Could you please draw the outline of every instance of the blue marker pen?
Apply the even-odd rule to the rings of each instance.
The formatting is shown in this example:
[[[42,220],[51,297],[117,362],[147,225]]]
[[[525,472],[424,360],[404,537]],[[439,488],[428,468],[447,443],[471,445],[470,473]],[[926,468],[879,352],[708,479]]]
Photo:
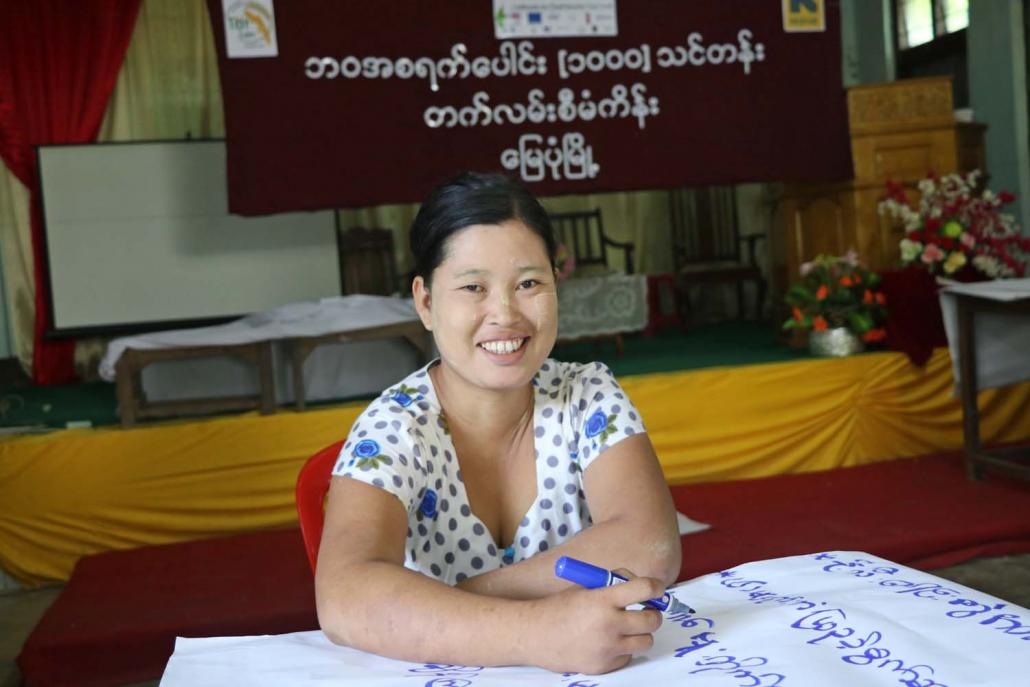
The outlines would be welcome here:
[[[628,581],[628,579],[606,569],[598,567],[570,557],[564,556],[558,559],[555,564],[555,572],[556,576],[575,583],[587,588],[592,589],[610,586]],[[694,613],[693,609],[673,597],[669,592],[665,592],[662,597],[644,601],[643,603],[663,612],[678,613]]]

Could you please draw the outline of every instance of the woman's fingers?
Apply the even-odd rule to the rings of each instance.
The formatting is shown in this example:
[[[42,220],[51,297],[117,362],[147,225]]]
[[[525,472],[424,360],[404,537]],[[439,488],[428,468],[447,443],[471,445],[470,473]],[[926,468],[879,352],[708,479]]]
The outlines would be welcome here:
[[[612,603],[623,608],[630,605],[640,603],[653,598],[660,597],[664,594],[664,583],[659,579],[644,577],[635,577],[626,582],[608,587],[607,592]]]
[[[654,609],[646,608],[642,610],[626,611],[623,622],[622,634],[628,635],[649,634],[658,630],[662,623],[663,618],[660,612]]]
[[[651,649],[654,643],[654,637],[650,634],[639,634],[635,635],[628,635],[622,638],[621,645],[621,649],[628,654],[633,655],[645,652]]]

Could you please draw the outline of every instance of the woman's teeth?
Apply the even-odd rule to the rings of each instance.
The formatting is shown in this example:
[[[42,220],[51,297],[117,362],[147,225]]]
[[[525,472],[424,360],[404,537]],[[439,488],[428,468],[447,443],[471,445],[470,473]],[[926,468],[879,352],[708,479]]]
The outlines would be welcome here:
[[[498,354],[509,354],[519,349],[525,340],[523,337],[518,339],[514,339],[502,341],[490,341],[481,343],[480,346],[491,353]]]

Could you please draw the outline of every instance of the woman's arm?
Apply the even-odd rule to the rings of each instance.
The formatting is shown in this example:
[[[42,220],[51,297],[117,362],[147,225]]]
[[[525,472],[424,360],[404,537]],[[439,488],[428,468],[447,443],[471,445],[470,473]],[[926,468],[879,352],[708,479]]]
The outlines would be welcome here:
[[[330,490],[315,582],[318,615],[322,629],[333,642],[401,660],[487,666],[529,664],[564,672],[604,673],[622,666],[636,653],[649,649],[653,641],[651,635],[662,620],[656,610],[626,611],[625,606],[659,595],[664,583],[644,577],[610,588],[594,590],[574,589],[546,599],[523,601],[480,595],[454,588],[403,567],[407,520],[403,505],[392,495],[368,484],[345,478],[334,478]]]
[[[667,585],[675,581],[680,569],[681,549],[674,505],[655,453],[646,434],[639,434],[625,438],[608,448],[589,465],[584,474],[584,489],[593,519],[593,525],[584,529],[567,542],[518,563],[464,580],[458,587],[475,593],[518,599],[540,598],[569,588],[569,583],[554,576],[554,562],[561,556],[571,556],[602,567],[627,569],[638,575],[660,579]]]

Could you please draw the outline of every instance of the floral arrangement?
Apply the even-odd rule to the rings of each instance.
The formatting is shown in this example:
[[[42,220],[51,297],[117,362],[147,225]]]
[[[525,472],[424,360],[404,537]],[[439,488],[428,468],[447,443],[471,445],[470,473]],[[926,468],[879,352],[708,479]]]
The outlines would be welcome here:
[[[923,266],[934,274],[964,281],[1024,276],[1030,261],[1030,237],[1022,237],[1013,216],[1002,212],[1002,208],[1014,200],[1014,196],[1006,190],[994,195],[989,189],[978,190],[982,175],[977,169],[966,174],[957,173],[939,177],[932,174],[917,184],[921,197],[917,210],[913,208],[902,186],[888,181],[886,196],[879,206],[880,213],[889,216],[902,223],[906,233],[899,246],[902,264]]]
[[[557,246],[555,254],[555,263],[558,271],[557,276],[558,282],[567,278],[574,272],[576,265],[575,257],[569,249],[562,243]]]
[[[886,333],[882,325],[886,317],[886,298],[878,289],[880,276],[861,265],[853,249],[843,256],[821,255],[801,266],[801,281],[792,285],[786,293],[785,300],[792,308],[792,317],[783,324],[784,329],[809,329],[823,331],[831,328],[846,327],[867,342],[884,340]]]

